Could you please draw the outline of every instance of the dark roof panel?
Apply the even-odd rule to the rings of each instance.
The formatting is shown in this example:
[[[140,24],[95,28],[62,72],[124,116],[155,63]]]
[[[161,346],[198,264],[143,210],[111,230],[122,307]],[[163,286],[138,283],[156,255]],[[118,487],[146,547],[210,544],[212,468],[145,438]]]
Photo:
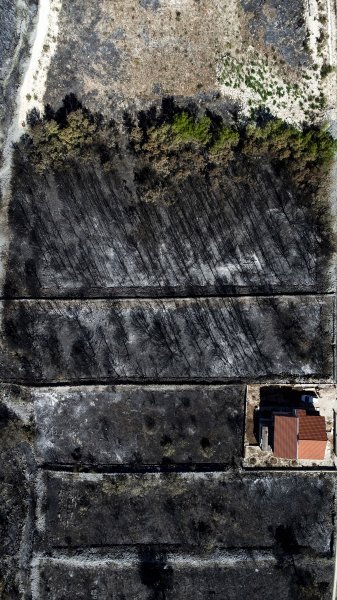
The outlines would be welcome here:
[[[325,419],[323,416],[299,416],[299,439],[312,440],[317,440],[326,441],[327,439]]]

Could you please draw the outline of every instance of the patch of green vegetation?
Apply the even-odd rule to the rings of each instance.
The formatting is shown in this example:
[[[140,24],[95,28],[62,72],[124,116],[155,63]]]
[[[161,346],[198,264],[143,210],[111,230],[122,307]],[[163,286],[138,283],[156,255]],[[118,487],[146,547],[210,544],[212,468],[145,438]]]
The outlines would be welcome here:
[[[299,200],[309,205],[315,222],[320,223],[320,235],[327,253],[331,252],[334,242],[324,193],[318,193],[326,179],[326,174],[337,151],[337,143],[326,128],[312,127],[297,128],[263,111],[253,111],[250,120],[240,123],[226,122],[215,115],[210,114],[207,118],[206,125],[201,136],[194,136],[194,125],[202,119],[194,117],[187,112],[170,117],[169,122],[154,124],[141,128],[136,126],[131,134],[137,142],[132,147],[143,167],[142,171],[147,177],[140,176],[141,194],[145,201],[164,204],[172,204],[172,185],[191,177],[204,175],[210,180],[221,179],[231,161],[241,162],[244,169],[247,162],[258,161],[270,162],[298,194]],[[176,123],[180,124],[175,133],[173,128]]]
[[[288,79],[286,73],[280,67],[280,61],[274,61],[267,57],[263,59],[254,52],[250,52],[243,61],[229,54],[225,55],[222,60],[222,69],[219,76],[219,82],[230,88],[238,90],[247,91],[251,93],[250,104],[257,107],[262,103],[267,106],[273,106],[277,108],[296,106],[304,108],[299,106],[300,102],[307,103],[308,89],[313,85],[314,92],[316,95],[316,86],[318,65],[314,65],[302,73],[298,83]],[[321,105],[316,102],[315,111],[320,113]],[[322,78],[328,74],[323,67]],[[287,99],[286,105],[280,99]]]
[[[321,77],[323,78],[332,73],[335,71],[335,67],[329,64],[325,63],[324,63],[321,68]]]
[[[300,188],[316,185],[323,172],[329,168],[337,150],[337,143],[326,128],[311,127],[297,128],[267,113],[253,112],[250,120],[239,124],[227,122],[215,115],[194,115],[187,111],[178,111],[167,119],[160,118],[142,126],[136,125],[129,129],[129,148],[135,155],[140,167],[136,167],[140,181],[155,180],[159,193],[172,178],[177,181],[195,173],[220,174],[232,159],[241,160],[243,156],[251,159],[262,158],[278,165]],[[115,150],[118,145],[118,137],[110,125],[103,122],[98,115],[92,115],[82,108],[77,108],[58,118],[37,119],[32,125],[26,138],[26,146],[30,158],[38,171],[43,171],[49,168],[58,169],[75,160],[87,161],[99,157],[109,168],[113,168]]]
[[[195,119],[191,116],[189,116],[187,112],[182,112],[184,113],[175,116],[172,126],[172,132],[176,142],[187,143],[195,142],[201,145],[207,145],[210,141],[212,136],[210,131],[211,127],[211,119],[205,115]]]
[[[125,475],[121,475],[117,477],[111,477],[103,476],[102,491],[106,496],[113,496],[124,495],[127,497],[141,497],[147,495],[149,490],[154,490],[161,485],[161,481],[154,476],[151,476],[147,478],[138,478],[137,480],[130,482],[130,479]],[[178,477],[174,474],[168,474],[165,481],[166,485],[167,493],[174,497],[182,496],[188,489],[187,485]]]
[[[273,160],[285,164],[298,182],[305,182],[306,178],[310,180],[313,174],[309,172],[314,168],[322,170],[329,168],[337,150],[337,141],[333,139],[326,127],[298,129],[292,125],[286,123],[280,119],[272,119],[260,127],[253,123],[247,125],[245,132],[245,138],[242,149],[243,153],[252,156],[268,156]]]
[[[146,151],[154,154],[158,154],[165,150],[169,150],[173,143],[172,132],[172,126],[166,123],[158,127],[150,127],[147,131],[147,142],[142,144],[142,140],[143,136],[141,132],[138,133],[138,148],[141,148]],[[133,138],[135,133],[133,132]]]
[[[238,145],[240,140],[240,136],[239,131],[231,127],[223,125],[219,130],[215,139],[209,150],[210,154],[214,156],[225,153],[232,158],[233,152]]]
[[[56,119],[40,119],[31,126],[29,133],[29,140],[28,149],[30,156],[38,171],[42,172],[50,167],[57,168],[74,159],[86,159],[92,156],[93,152],[99,144],[104,144],[107,148],[111,148],[113,144],[113,137],[110,132],[110,140],[108,133],[108,128],[100,127],[93,117],[80,108],[67,115],[65,123],[61,124]]]

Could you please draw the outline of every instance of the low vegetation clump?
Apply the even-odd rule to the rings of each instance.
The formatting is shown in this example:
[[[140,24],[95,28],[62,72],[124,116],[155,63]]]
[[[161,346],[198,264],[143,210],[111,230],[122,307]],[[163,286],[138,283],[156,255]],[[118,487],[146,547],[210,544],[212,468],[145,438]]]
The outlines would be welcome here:
[[[227,88],[239,98],[241,94],[246,94],[248,106],[257,108],[262,105],[277,114],[286,110],[289,114],[301,115],[303,119],[318,120],[322,117],[322,113],[325,106],[324,88],[317,72],[321,69],[320,76],[324,78],[335,69],[324,62],[322,56],[318,63],[312,64],[308,63],[305,69],[291,73],[275,53],[261,56],[255,49],[249,47],[242,59],[230,51],[223,56],[220,64],[219,75],[219,82]],[[305,53],[309,52],[309,37],[305,42],[304,47]]]
[[[75,160],[88,160],[93,158],[96,153],[104,151],[105,155],[113,149],[115,141],[114,135],[109,126],[103,125],[98,118],[92,115],[81,107],[75,109],[59,119],[55,116],[41,119],[38,115],[31,119],[29,133],[24,136],[24,142],[29,156],[37,171],[42,172],[51,168],[56,170]]]
[[[211,131],[212,120],[207,116],[203,116],[196,118],[190,116],[185,111],[181,114],[175,116],[171,129],[172,129],[172,136],[177,143],[190,143],[195,142],[202,145],[205,145],[209,143],[212,136]]]
[[[69,115],[65,126],[61,127],[55,120],[43,121],[39,122],[33,127],[31,132],[32,148],[38,152],[33,152],[33,157],[39,166],[43,168],[46,160],[56,166],[60,166],[63,162],[71,157],[80,157],[93,143],[93,137],[96,131],[96,126],[85,116],[81,110],[77,110]]]
[[[232,160],[239,160],[245,157],[251,160],[260,159],[271,161],[280,169],[285,171],[296,184],[300,186],[317,183],[323,171],[329,168],[337,150],[337,144],[326,127],[308,127],[298,128],[279,119],[275,119],[267,114],[263,120],[256,114],[249,120],[244,123],[235,124],[213,119],[209,116],[195,117],[184,112],[173,118],[172,123],[153,125],[140,131],[137,127],[131,136],[133,148],[137,155],[142,156],[159,177],[184,177],[197,171],[203,171],[211,176],[226,168]]]
[[[214,141],[210,148],[210,155],[214,157],[220,157],[225,155],[228,159],[232,159],[234,156],[234,150],[237,148],[240,141],[240,136],[239,131],[233,128],[222,125],[219,129],[216,136]]]
[[[220,173],[234,157],[240,142],[240,133],[238,128],[231,124],[227,124],[220,120],[216,121],[212,115],[196,116],[184,111],[174,115],[170,122],[151,125],[142,129],[137,125],[132,129],[130,137],[131,146],[137,157],[147,164],[146,169],[141,172],[147,172],[152,181],[157,181],[157,192],[151,191],[150,200],[156,201],[158,197],[163,197],[163,190],[169,181],[174,180],[178,182],[196,173],[207,175],[211,172],[213,177]]]
[[[287,168],[292,178],[297,184],[314,183],[322,171],[329,168],[337,150],[337,142],[332,137],[326,127],[318,128],[307,128],[299,129],[279,119],[273,119],[261,126],[251,123],[246,126],[242,151],[245,155],[253,157],[269,157],[275,162]]]
[[[326,77],[330,74],[335,72],[335,67],[329,64],[325,63],[324,63],[321,68],[321,76],[322,78]]]

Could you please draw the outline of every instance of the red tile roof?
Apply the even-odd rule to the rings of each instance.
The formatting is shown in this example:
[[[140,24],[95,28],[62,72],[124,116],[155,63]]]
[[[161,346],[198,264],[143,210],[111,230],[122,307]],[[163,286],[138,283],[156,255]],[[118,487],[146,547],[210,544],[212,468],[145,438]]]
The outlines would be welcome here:
[[[308,415],[303,413],[298,416],[292,415],[274,415],[274,454],[276,457],[294,459],[323,459],[325,451],[327,438],[325,418],[321,416]]]
[[[297,442],[298,420],[296,417],[290,415],[286,416],[275,415],[274,420],[274,455],[277,457],[297,459]]]
[[[325,441],[327,440],[325,418],[322,416],[299,416],[299,439],[308,440],[318,440]]]
[[[319,440],[299,440],[298,449],[298,459],[320,460],[324,460],[327,442]]]

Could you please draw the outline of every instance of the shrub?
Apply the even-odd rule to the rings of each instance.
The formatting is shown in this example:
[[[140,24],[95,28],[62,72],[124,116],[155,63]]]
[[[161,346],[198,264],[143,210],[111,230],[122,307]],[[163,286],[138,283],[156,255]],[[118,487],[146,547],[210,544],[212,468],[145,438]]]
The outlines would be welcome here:
[[[173,136],[177,142],[186,143],[196,142],[201,145],[206,146],[210,141],[212,136],[211,133],[211,119],[205,115],[196,119],[189,116],[185,111],[180,115],[175,115],[172,127]]]
[[[91,157],[95,148],[101,145],[110,150],[113,147],[114,139],[109,128],[103,127],[99,127],[93,118],[81,109],[77,109],[66,116],[66,122],[62,125],[54,119],[46,120],[38,120],[33,123],[30,129],[30,155],[38,171],[43,171],[49,167],[58,168],[68,161],[77,158],[85,159]]]
[[[313,165],[325,169],[329,167],[337,150],[337,143],[325,127],[320,128],[308,128],[301,130],[278,119],[268,121],[265,125],[259,127],[255,124],[249,124],[246,128],[243,149],[243,153],[252,156],[267,156],[282,163],[287,163],[293,174],[296,174],[296,180],[299,181],[301,173],[303,181],[308,176],[307,169]]]
[[[216,156],[220,156],[224,155],[230,158],[233,156],[233,150],[238,146],[240,139],[240,135],[238,131],[230,127],[222,126],[219,130],[216,138],[214,142],[210,148],[210,154]]]
[[[96,131],[96,125],[85,115],[81,109],[80,109],[69,114],[67,118],[67,122],[65,127],[59,129],[58,138],[60,142],[70,153],[79,151],[88,145],[94,143],[94,135]]]
[[[172,145],[173,142],[172,137],[172,127],[168,124],[164,124],[157,127],[151,127],[147,132],[147,141],[140,147],[147,152],[155,154],[155,155],[160,154],[164,151],[168,151]]]
[[[335,71],[335,67],[329,64],[325,63],[324,63],[321,68],[321,77],[323,78]]]

